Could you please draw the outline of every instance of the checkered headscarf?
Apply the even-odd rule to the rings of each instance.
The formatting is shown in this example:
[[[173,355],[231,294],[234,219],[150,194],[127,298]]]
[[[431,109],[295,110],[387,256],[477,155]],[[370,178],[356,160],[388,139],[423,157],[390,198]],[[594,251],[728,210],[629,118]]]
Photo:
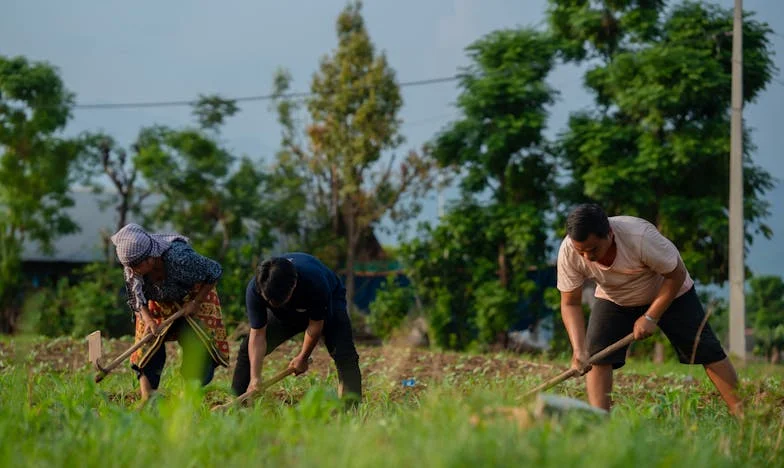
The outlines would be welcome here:
[[[176,233],[169,233],[149,234],[142,227],[137,224],[132,223],[126,225],[111,237],[111,240],[116,247],[116,253],[119,261],[126,267],[134,265],[148,257],[159,257],[171,246],[171,242],[178,240],[189,242],[188,238]]]

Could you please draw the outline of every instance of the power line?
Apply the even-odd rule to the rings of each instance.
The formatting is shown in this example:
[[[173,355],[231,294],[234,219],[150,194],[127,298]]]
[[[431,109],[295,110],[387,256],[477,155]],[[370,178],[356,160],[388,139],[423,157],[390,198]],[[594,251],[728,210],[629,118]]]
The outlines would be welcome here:
[[[450,112],[452,113],[436,115],[415,120],[411,121],[403,121],[402,126],[407,127],[419,126],[419,125],[436,121],[443,121],[446,119],[453,119],[459,116],[456,112]]]
[[[167,101],[128,102],[124,103],[99,103],[75,104],[72,108],[79,109],[106,109],[170,107],[193,106],[198,100],[172,100]],[[306,92],[294,92],[277,95],[273,94],[246,96],[226,99],[238,102],[243,102],[264,101],[278,98],[293,99],[300,99],[312,96],[314,93]],[[461,77],[457,75],[451,76],[402,82],[398,86],[402,88],[429,85],[457,81]]]

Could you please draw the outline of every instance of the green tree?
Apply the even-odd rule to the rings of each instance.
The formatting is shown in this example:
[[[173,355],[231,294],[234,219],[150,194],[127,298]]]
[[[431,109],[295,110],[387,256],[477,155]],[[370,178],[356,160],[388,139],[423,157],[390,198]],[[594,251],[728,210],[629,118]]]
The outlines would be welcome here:
[[[478,286],[487,281],[497,280],[496,250],[494,244],[488,241],[486,228],[489,216],[481,206],[466,203],[452,208],[443,217],[438,225],[422,224],[417,235],[410,241],[401,245],[400,258],[405,270],[422,302],[434,343],[441,348],[463,349],[475,340],[479,334],[476,321],[475,293]]]
[[[723,283],[727,279],[729,138],[732,10],[687,1],[665,10],[663,0],[619,0],[595,2],[566,0],[550,0],[549,21],[566,60],[591,60],[584,82],[593,94],[598,110],[574,112],[559,142],[561,157],[573,180],[562,196],[563,202],[597,201],[611,214],[630,214],[648,219],[678,246],[692,275],[702,283]],[[744,26],[744,101],[752,102],[771,80],[774,69],[770,44],[771,28],[747,14]],[[752,161],[753,143],[745,136],[744,174],[746,245],[750,245],[755,234],[772,235],[764,220],[770,214],[763,196],[774,184],[771,175]]]
[[[77,277],[65,290],[58,286],[56,303],[65,308],[65,315],[73,328],[59,330],[59,334],[69,333],[76,337],[83,337],[96,329],[100,329],[109,336],[115,337],[132,334],[134,330],[134,319],[126,304],[127,295],[122,292],[123,278],[123,271],[119,266],[109,263],[97,262],[88,265],[76,272]]]
[[[749,292],[747,296],[747,302],[748,322],[753,326],[755,343],[755,352],[768,357],[773,364],[779,362],[781,349],[784,349],[784,282],[780,276],[765,275],[752,277],[749,281]]]
[[[401,286],[394,275],[389,275],[376,293],[376,297],[370,305],[370,313],[368,317],[368,325],[373,334],[385,340],[391,337],[396,329],[404,323],[415,303],[414,289],[409,286]]]
[[[337,20],[338,46],[331,54],[322,58],[318,72],[314,75],[311,86],[312,96],[305,99],[311,123],[306,128],[307,150],[284,133],[284,145],[289,145],[286,154],[295,155],[300,165],[310,172],[307,184],[315,201],[311,208],[317,220],[329,219],[333,239],[341,239],[346,251],[336,259],[345,265],[347,296],[351,305],[354,293],[354,270],[358,254],[365,240],[373,237],[373,228],[385,215],[397,220],[408,218],[417,212],[420,195],[431,186],[430,165],[416,153],[411,152],[397,165],[396,155],[387,153],[402,144],[398,114],[402,101],[394,73],[384,53],[377,53],[366,28],[361,12],[361,2],[353,2],[342,11]],[[285,75],[279,75],[279,90],[285,90]],[[285,110],[291,112],[290,104]]]
[[[461,182],[464,198],[468,200],[489,193],[492,201],[485,206],[493,215],[485,229],[492,232],[491,241],[497,247],[498,279],[505,289],[509,284],[511,275],[508,257],[512,257],[514,265],[518,270],[543,263],[548,253],[545,213],[551,208],[555,169],[553,158],[547,153],[543,134],[547,121],[547,106],[553,103],[556,92],[545,81],[553,66],[555,52],[548,35],[529,29],[493,31],[467,48],[472,63],[463,73],[460,86],[462,90],[457,103],[464,116],[439,134],[433,143],[432,154],[441,166],[450,166],[467,173]]]
[[[74,203],[67,194],[71,177],[70,166],[79,152],[79,142],[63,138],[60,133],[68,121],[73,103],[73,95],[67,90],[53,67],[45,63],[30,63],[24,57],[9,58],[0,56],[0,310],[0,332],[14,332],[19,311],[17,301],[21,284],[21,250],[24,243],[37,242],[45,252],[52,252],[52,241],[59,235],[75,232],[78,228],[63,210]]]
[[[239,108],[234,100],[226,99],[216,95],[201,95],[194,105],[193,112],[201,128],[211,130],[218,132],[219,128],[223,125],[228,118],[236,114],[239,110]]]
[[[748,321],[754,328],[774,328],[780,325],[784,325],[784,282],[780,276],[766,275],[750,277],[749,284],[749,293],[746,297],[748,314],[747,313]]]
[[[556,92],[546,84],[546,79],[554,63],[556,51],[547,35],[530,29],[494,31],[470,45],[467,50],[471,63],[462,73],[457,104],[462,113],[461,118],[441,131],[433,140],[430,153],[440,167],[451,170],[460,180],[462,198],[453,205],[435,228],[427,227],[402,250],[428,315],[435,342],[441,346],[462,348],[474,341],[489,344],[505,333],[517,318],[517,304],[532,291],[529,269],[543,266],[548,256],[546,215],[553,205],[555,167],[543,135],[547,120],[547,106],[553,102]]]

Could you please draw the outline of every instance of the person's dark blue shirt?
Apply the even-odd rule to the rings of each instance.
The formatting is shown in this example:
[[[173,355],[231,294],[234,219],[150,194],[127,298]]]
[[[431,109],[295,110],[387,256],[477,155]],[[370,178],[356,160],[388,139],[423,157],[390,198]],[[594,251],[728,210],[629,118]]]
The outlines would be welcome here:
[[[333,315],[333,310],[337,308],[345,308],[345,289],[338,276],[315,257],[304,253],[287,253],[280,255],[293,262],[297,272],[297,283],[289,301],[282,308],[272,308],[262,296],[256,287],[254,274],[246,288],[246,305],[250,328],[259,329],[267,325],[267,309],[274,314],[276,318],[284,322],[300,322],[305,315],[309,320],[319,321],[327,319]]]

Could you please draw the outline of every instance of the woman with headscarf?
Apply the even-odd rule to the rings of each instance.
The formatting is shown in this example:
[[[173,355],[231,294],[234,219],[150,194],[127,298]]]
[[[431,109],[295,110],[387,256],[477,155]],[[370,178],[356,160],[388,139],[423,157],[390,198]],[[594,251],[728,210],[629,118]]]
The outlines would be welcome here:
[[[127,224],[111,237],[119,260],[123,266],[130,307],[136,318],[135,340],[138,341],[150,332],[156,335],[155,339],[132,354],[131,363],[139,378],[142,400],[147,400],[158,387],[166,358],[165,342],[177,340],[183,349],[182,375],[187,379],[199,379],[203,386],[210,382],[218,365],[228,367],[229,349],[219,301],[215,286],[222,274],[220,264],[195,252],[186,237],[175,233],[150,234],[137,224]],[[181,308],[186,308],[185,315],[162,329],[158,325]]]

